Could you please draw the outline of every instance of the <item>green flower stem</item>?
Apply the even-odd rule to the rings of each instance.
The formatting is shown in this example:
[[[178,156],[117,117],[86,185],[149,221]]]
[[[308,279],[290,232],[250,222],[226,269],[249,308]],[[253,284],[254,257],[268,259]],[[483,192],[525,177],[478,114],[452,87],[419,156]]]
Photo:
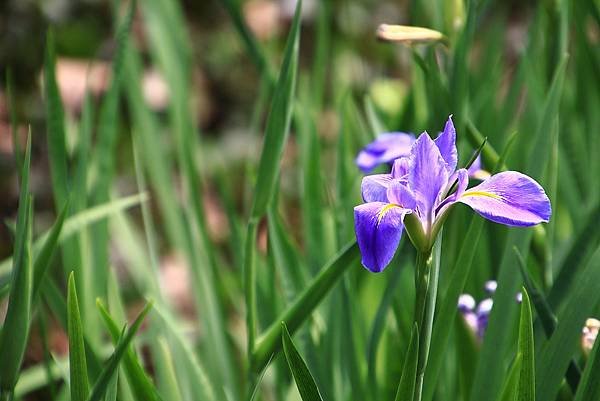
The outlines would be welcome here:
[[[440,230],[432,250],[422,252],[418,252],[415,270],[416,302],[415,307],[415,322],[418,328],[419,336],[419,355],[418,359],[416,380],[413,401],[421,401],[423,388],[423,383],[428,357],[431,339],[434,313],[438,287],[438,282],[441,250],[442,236]]]
[[[251,357],[254,351],[256,331],[256,296],[255,283],[256,279],[255,254],[256,241],[258,225],[258,219],[252,217],[248,224],[248,228],[245,245],[244,268],[244,284],[246,307],[247,341],[247,348],[248,356]]]

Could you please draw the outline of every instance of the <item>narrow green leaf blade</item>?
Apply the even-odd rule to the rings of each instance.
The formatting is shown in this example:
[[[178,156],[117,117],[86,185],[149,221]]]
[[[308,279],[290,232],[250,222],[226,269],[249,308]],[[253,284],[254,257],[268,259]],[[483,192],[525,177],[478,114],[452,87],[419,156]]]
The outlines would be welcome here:
[[[600,280],[600,270],[598,266],[600,259],[600,246],[596,250],[584,269],[579,275],[576,285],[563,310],[558,317],[558,324],[556,330],[546,345],[538,351],[536,366],[536,400],[541,401],[553,399],[558,392],[562,378],[578,345],[582,327],[585,321],[592,313],[600,298],[600,294],[597,289],[597,284]]]
[[[299,44],[302,1],[298,1],[294,18],[286,46],[284,59],[274,94],[265,131],[265,136],[259,166],[251,216],[257,218],[264,215],[272,198],[280,168],[279,164],[290,127],[298,63]]]
[[[531,305],[527,291],[524,287],[522,290],[522,299],[520,320],[519,327],[518,352],[522,357],[522,364],[518,382],[517,401],[535,401],[535,376],[534,343]]]
[[[22,210],[26,210],[25,218],[17,221],[17,244],[21,247],[16,250],[17,256],[14,264],[7,312],[0,341],[0,398],[5,397],[10,398],[18,378],[21,365],[27,344],[31,319],[31,296],[33,276],[31,254],[31,245],[33,210],[31,195],[27,195],[24,202],[19,207],[19,216]],[[29,162],[29,156],[26,156],[25,165]],[[28,190],[24,186],[21,191]],[[28,169],[24,168],[24,172]]]
[[[594,401],[600,399],[600,341],[595,341],[594,346],[588,358],[578,390],[575,396],[575,401]]]
[[[413,400],[415,389],[418,363],[419,349],[419,334],[417,325],[414,323],[412,331],[410,341],[404,362],[401,377],[395,399],[395,401]]]
[[[71,273],[68,280],[67,306],[68,312],[69,363],[70,375],[70,392],[72,401],[85,401],[89,395],[89,387],[87,365],[85,351],[83,330],[78,299],[76,289],[74,274]]]
[[[147,314],[148,314],[152,307],[152,302],[149,302],[140,313],[131,326],[120,338],[118,343],[114,351],[93,387],[88,401],[100,401],[104,396],[109,386],[109,384],[114,374],[116,374],[119,364],[124,355]]]
[[[303,401],[322,401],[322,398],[315,382],[309,370],[294,344],[287,329],[285,322],[282,322],[282,343],[287,362],[295,380],[299,392]]]
[[[63,209],[50,230],[41,248],[35,258],[33,269],[34,276],[32,297],[35,299],[47,269],[58,244],[59,238],[64,225],[65,219],[68,213],[70,202],[67,202],[63,208]]]
[[[160,400],[161,398],[154,385],[144,370],[132,347],[129,347],[123,359],[123,365],[126,376],[131,388],[132,392],[136,399],[143,400]],[[97,307],[115,345],[118,343],[120,332],[117,324],[99,299],[96,302]]]

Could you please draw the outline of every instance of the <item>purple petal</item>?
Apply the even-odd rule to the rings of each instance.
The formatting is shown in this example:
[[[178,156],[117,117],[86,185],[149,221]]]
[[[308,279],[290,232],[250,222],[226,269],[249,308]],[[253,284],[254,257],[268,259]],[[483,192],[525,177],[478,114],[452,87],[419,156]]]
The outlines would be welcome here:
[[[354,208],[355,224],[355,230],[359,247],[362,255],[362,264],[369,270],[373,272],[380,272],[389,264],[395,253],[401,238],[403,227],[403,218],[410,211],[388,203],[378,202],[371,202],[358,206]]]
[[[490,177],[490,173],[482,168],[481,155],[478,155],[474,162],[471,165],[468,169],[468,173],[469,177],[474,178],[480,180],[484,180]]]
[[[416,202],[414,194],[406,186],[406,185],[399,180],[393,180],[387,190],[387,197],[389,202],[400,206],[406,209],[414,210],[416,206]]]
[[[413,135],[402,133],[385,133],[379,135],[377,139],[366,146],[358,155],[356,159],[356,163],[363,172],[369,172],[380,164],[392,162],[396,159],[409,154],[411,147],[415,140]]]
[[[395,160],[392,168],[391,175],[396,179],[402,179],[407,177],[410,167],[410,159],[407,157],[403,157]]]
[[[388,203],[387,192],[388,188],[392,181],[392,176],[389,174],[377,174],[373,175],[369,175],[362,178],[361,189],[363,200],[366,202],[383,202]]]
[[[446,163],[448,174],[452,174],[456,168],[458,157],[456,145],[456,134],[451,115],[445,124],[444,131],[434,140],[439,150],[441,155]]]
[[[417,140],[411,152],[411,163],[408,178],[409,186],[415,195],[421,218],[431,223],[434,209],[439,199],[440,194],[447,184],[448,180],[448,174],[446,168],[446,164],[434,142],[427,133],[423,133]]]
[[[475,309],[476,303],[473,297],[469,294],[461,294],[458,299],[458,309],[462,312],[464,313],[473,311]]]
[[[533,179],[521,173],[513,171],[506,171],[493,176],[467,191],[457,200],[468,205],[485,218],[498,223],[513,226],[531,226],[543,222],[548,222],[552,213],[550,202],[542,187]]]
[[[494,294],[497,288],[497,281],[493,280],[489,280],[485,282],[484,287],[485,291],[489,294]]]

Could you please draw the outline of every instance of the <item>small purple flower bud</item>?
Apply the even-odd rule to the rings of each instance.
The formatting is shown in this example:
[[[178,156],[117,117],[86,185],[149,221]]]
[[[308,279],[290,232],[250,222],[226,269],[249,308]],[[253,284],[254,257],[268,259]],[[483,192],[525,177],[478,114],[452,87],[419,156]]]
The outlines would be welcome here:
[[[596,319],[592,318],[588,318],[582,331],[581,344],[585,354],[588,355],[591,351],[597,338],[598,334],[600,330],[600,321]]]
[[[479,335],[479,328],[477,315],[473,312],[472,311],[468,311],[463,313],[463,317],[467,325],[471,330],[475,334]]]
[[[518,292],[516,296],[516,302],[520,304],[521,302],[522,304],[522,301],[523,297],[521,292]]]
[[[489,316],[493,306],[493,301],[490,297],[481,301],[477,307],[476,316],[477,314],[477,333],[480,339],[482,338],[485,332],[489,320]]]
[[[486,280],[484,287],[485,291],[489,294],[494,294],[497,288],[497,282],[494,280],[488,280],[487,282]]]
[[[459,296],[458,303],[458,309],[464,314],[468,312],[472,312],[475,309],[476,303],[473,297],[469,294],[462,294]]]

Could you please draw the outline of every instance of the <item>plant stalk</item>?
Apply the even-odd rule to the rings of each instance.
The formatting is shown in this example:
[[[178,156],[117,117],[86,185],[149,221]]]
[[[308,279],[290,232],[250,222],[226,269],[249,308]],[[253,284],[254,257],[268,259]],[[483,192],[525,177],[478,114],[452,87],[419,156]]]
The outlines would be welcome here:
[[[438,288],[438,284],[440,260],[442,236],[440,232],[432,249],[424,252],[418,251],[415,272],[416,299],[415,308],[415,322],[418,328],[419,336],[419,350],[416,380],[415,384],[413,401],[421,401],[423,390],[423,384],[430,346],[435,306]]]

